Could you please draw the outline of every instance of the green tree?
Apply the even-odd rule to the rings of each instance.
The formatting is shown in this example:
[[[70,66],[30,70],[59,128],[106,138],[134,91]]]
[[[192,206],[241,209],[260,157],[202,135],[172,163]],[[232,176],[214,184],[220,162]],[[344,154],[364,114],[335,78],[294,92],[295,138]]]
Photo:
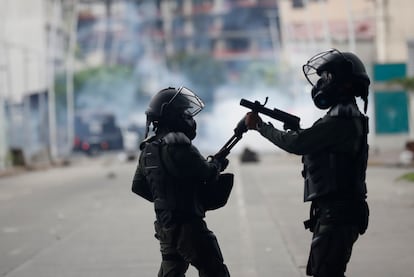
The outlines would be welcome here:
[[[170,70],[177,71],[181,73],[187,77],[191,84],[203,100],[207,102],[212,100],[214,90],[226,81],[226,72],[224,64],[214,59],[211,55],[206,53],[198,54],[192,54],[180,53],[168,59],[167,64]]]
[[[398,78],[394,79],[389,82],[391,84],[396,84],[401,86],[406,90],[409,92],[414,92],[414,77],[406,77],[404,78]]]
[[[79,71],[74,73],[74,88],[75,100],[81,93],[88,93],[89,91],[85,89],[86,85],[90,85],[92,82],[95,86],[95,92],[98,97],[108,97],[108,94],[117,93],[108,89],[113,87],[117,84],[126,80],[133,80],[132,75],[133,71],[131,67],[119,65],[114,66],[102,66],[90,68]],[[64,72],[57,75],[55,79],[55,87],[56,101],[59,108],[64,108],[66,104],[66,76]]]

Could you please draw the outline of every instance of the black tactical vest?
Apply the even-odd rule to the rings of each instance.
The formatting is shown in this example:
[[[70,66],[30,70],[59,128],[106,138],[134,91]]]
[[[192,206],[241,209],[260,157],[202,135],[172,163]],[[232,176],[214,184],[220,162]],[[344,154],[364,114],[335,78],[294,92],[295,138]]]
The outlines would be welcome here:
[[[326,117],[347,117],[353,120],[358,132],[354,142],[355,150],[336,152],[328,149],[307,155],[303,156],[302,160],[304,167],[302,174],[304,178],[304,201],[312,201],[324,198],[328,198],[338,200],[354,200],[365,199],[367,191],[365,180],[368,156],[368,145],[367,141],[368,127],[368,118],[358,111],[356,106],[351,105],[345,106],[339,105],[327,113]]]
[[[144,168],[144,173],[151,189],[154,201],[154,208],[157,215],[163,217],[167,216],[170,223],[176,223],[194,217],[204,217],[205,214],[199,202],[197,191],[199,184],[195,184],[191,181],[176,177],[171,167],[167,165],[166,148],[168,143],[163,139],[157,139],[147,143],[142,151],[143,156],[141,161]]]

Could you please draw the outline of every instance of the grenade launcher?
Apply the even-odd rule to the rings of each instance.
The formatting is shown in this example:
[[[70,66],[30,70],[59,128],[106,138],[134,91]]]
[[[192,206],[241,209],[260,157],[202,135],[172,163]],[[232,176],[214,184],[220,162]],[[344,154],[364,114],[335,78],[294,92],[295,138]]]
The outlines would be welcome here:
[[[290,129],[295,131],[299,129],[300,127],[300,118],[296,116],[275,108],[272,110],[268,108],[265,107],[266,104],[268,100],[267,96],[264,104],[262,104],[258,101],[252,102],[245,99],[241,99],[240,104],[242,106],[246,107],[250,109],[254,112],[263,114],[275,119],[284,123],[284,129],[286,130]]]
[[[263,114],[275,119],[284,123],[284,129],[286,130],[290,129],[295,131],[300,128],[300,118],[296,116],[275,108],[272,110],[265,107],[268,100],[267,96],[265,101],[262,105],[259,101],[252,102],[245,99],[241,99],[240,105],[246,107],[250,109],[254,112]],[[238,123],[234,130],[234,134],[218,152],[213,157],[220,159],[224,159],[229,154],[231,150],[237,143],[242,137],[243,133],[247,132],[247,127],[245,124],[245,117],[243,117]]]

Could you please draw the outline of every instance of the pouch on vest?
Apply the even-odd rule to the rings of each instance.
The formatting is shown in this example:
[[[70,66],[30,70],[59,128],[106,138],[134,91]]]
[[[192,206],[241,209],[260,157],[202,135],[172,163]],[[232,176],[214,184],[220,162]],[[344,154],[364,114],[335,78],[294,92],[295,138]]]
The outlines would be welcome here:
[[[206,211],[210,210],[214,210],[225,206],[229,198],[233,185],[234,179],[234,175],[231,173],[224,173],[219,175],[217,180],[209,182],[200,188],[200,200],[203,206]]]

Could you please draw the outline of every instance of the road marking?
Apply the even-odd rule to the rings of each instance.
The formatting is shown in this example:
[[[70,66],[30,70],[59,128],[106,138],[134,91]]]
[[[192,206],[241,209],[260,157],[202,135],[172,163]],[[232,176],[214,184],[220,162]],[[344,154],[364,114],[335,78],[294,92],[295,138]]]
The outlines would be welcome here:
[[[250,229],[248,219],[245,200],[243,185],[242,179],[240,177],[240,167],[238,161],[234,160],[232,163],[234,170],[234,180],[235,186],[236,200],[240,226],[239,230],[241,230],[241,242],[240,249],[244,249],[241,252],[243,256],[242,258],[245,265],[252,266],[252,268],[247,268],[250,277],[257,277],[258,275],[256,271],[253,253],[254,252]]]
[[[19,229],[15,227],[3,227],[2,230],[3,233],[15,233],[19,232]]]

